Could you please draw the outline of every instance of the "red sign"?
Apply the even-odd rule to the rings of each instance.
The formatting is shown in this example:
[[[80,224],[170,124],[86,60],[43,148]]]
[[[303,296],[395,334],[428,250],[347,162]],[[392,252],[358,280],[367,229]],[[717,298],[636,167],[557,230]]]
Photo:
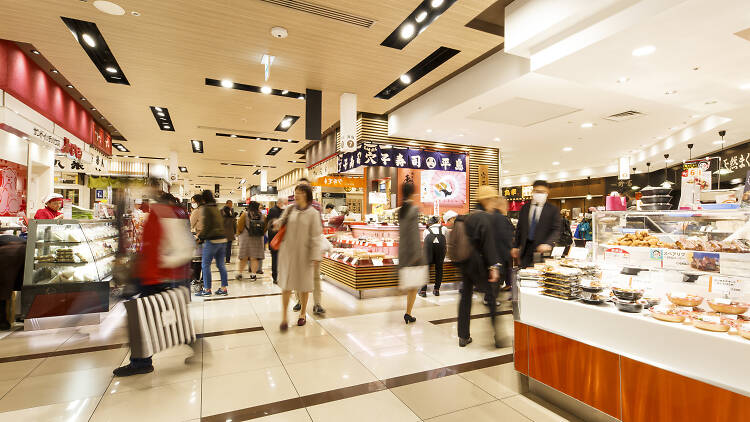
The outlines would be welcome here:
[[[74,158],[81,159],[82,155],[82,149],[70,142],[69,138],[64,138],[63,146],[60,152],[65,153]]]

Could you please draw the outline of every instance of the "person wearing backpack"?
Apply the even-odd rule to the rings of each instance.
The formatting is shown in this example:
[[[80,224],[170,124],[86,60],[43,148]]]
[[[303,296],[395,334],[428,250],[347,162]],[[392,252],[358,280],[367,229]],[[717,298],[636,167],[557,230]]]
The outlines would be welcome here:
[[[248,258],[250,261],[250,280],[257,280],[256,274],[258,270],[260,261],[264,258],[265,253],[264,246],[264,237],[266,229],[266,217],[259,211],[260,205],[257,201],[252,201],[249,205],[248,211],[240,217],[237,226],[237,231],[239,234],[239,257],[238,268],[236,278],[240,281],[243,277],[243,271],[247,266]]]
[[[482,210],[498,197],[499,193],[494,189],[488,186],[480,186],[477,192],[477,199],[482,209],[457,217],[448,238],[448,255],[452,262],[458,265],[461,271],[463,281],[461,286],[458,316],[458,328],[459,346],[464,347],[473,341],[470,335],[470,318],[473,294],[475,285],[485,292],[493,292],[492,284],[497,283],[502,266],[497,253],[490,213]],[[495,329],[495,345],[500,348],[500,339],[495,319],[496,309],[496,301],[492,293],[489,304],[492,324]]]
[[[438,217],[434,216],[430,220],[427,228],[424,230],[423,241],[425,255],[428,265],[435,265],[435,282],[433,290],[434,296],[440,296],[439,290],[443,279],[443,266],[447,250],[447,237],[448,233],[447,228],[439,223]],[[418,293],[422,297],[426,297],[427,284],[425,284]]]

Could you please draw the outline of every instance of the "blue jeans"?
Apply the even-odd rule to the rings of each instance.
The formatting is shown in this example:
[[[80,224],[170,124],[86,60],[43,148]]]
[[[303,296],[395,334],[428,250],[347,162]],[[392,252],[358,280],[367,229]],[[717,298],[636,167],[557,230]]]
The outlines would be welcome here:
[[[228,286],[228,277],[225,264],[226,246],[226,242],[218,243],[213,243],[209,241],[205,241],[203,244],[202,259],[202,268],[204,285],[204,289],[209,290],[211,289],[211,263],[215,258],[220,274],[222,288]]]

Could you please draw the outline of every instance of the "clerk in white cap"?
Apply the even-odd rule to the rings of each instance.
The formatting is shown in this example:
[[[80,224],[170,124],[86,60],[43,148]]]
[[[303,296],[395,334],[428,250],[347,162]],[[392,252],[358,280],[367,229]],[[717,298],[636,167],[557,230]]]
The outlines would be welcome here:
[[[63,214],[59,211],[62,207],[63,203],[63,196],[57,193],[53,193],[44,198],[45,207],[38,210],[35,214],[34,219],[63,219]]]
[[[453,224],[455,220],[458,215],[455,211],[451,210],[450,210],[443,214],[443,220],[446,226],[450,228],[452,228]]]

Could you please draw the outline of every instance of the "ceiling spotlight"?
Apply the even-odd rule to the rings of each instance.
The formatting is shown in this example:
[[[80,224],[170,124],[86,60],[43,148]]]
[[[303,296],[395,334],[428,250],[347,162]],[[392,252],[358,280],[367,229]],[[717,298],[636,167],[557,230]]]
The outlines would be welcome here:
[[[234,84],[233,81],[227,79],[223,79],[220,83],[222,87],[227,88],[233,88]]]
[[[585,123],[583,123],[579,126],[582,128],[591,128],[595,125],[593,123],[587,122]]]
[[[38,55],[41,53],[37,50],[31,50],[32,53]]]
[[[262,94],[270,94],[272,91],[271,87],[267,86],[262,86],[260,90]]]
[[[617,79],[617,83],[625,83],[629,81],[629,77],[619,77],[621,78]]]
[[[230,137],[235,138],[237,138],[237,135],[235,134],[231,134]]]
[[[564,147],[562,150],[562,151],[567,152],[569,152],[573,150],[573,148],[571,147]]]
[[[632,51],[632,55],[638,57],[649,55],[655,52],[656,48],[655,47],[651,45],[646,45],[648,46],[643,46],[635,49]]]
[[[464,134],[460,133],[462,134],[457,135],[460,137],[464,137]]]
[[[401,82],[405,84],[407,84],[411,83],[411,77],[407,74],[402,74],[400,77]]]
[[[157,115],[161,117],[163,117],[166,115],[162,112],[160,111],[156,113],[158,114]]]
[[[81,97],[80,100],[82,101],[86,101],[86,98],[85,97]]]
[[[722,140],[717,140],[712,142],[714,143],[712,144],[716,145],[720,145],[724,143],[724,141]]]
[[[554,166],[557,166],[561,164],[559,163],[561,162],[556,161],[552,162],[553,167]]]
[[[67,86],[67,88],[72,89],[73,87],[73,86],[69,84],[65,86]]]
[[[434,8],[436,8],[442,5],[443,4],[443,0],[432,0],[431,2],[431,6]]]
[[[54,69],[51,69],[51,72],[57,74],[59,73],[58,70]]]
[[[164,129],[171,129],[171,126],[167,125],[166,126],[165,124]]]
[[[427,129],[426,132],[428,133],[432,133],[432,129]]]
[[[281,127],[283,128],[287,128],[290,127],[291,123],[291,119],[284,119],[281,123]]]
[[[95,110],[97,109],[92,107],[91,110],[93,111],[97,111]]]
[[[402,38],[410,38],[414,35],[415,31],[415,27],[413,23],[408,23],[401,29],[400,34]]]
[[[303,95],[301,95],[297,98],[300,100],[305,100],[305,96]]]
[[[423,22],[427,16],[429,14],[425,11],[421,11],[416,17],[416,21],[419,23]]]
[[[114,67],[110,67],[112,66],[105,68],[106,71],[110,73],[117,73],[117,69]]]
[[[188,171],[186,167],[182,166],[179,166],[178,168],[180,172],[186,173]]]
[[[96,42],[92,36],[86,33],[85,32],[82,36],[82,38],[87,45],[93,48],[96,47]]]
[[[747,83],[742,85],[739,87],[741,90],[750,90],[750,83]]]
[[[286,95],[290,92],[287,90],[283,90],[281,94],[284,95]]]

